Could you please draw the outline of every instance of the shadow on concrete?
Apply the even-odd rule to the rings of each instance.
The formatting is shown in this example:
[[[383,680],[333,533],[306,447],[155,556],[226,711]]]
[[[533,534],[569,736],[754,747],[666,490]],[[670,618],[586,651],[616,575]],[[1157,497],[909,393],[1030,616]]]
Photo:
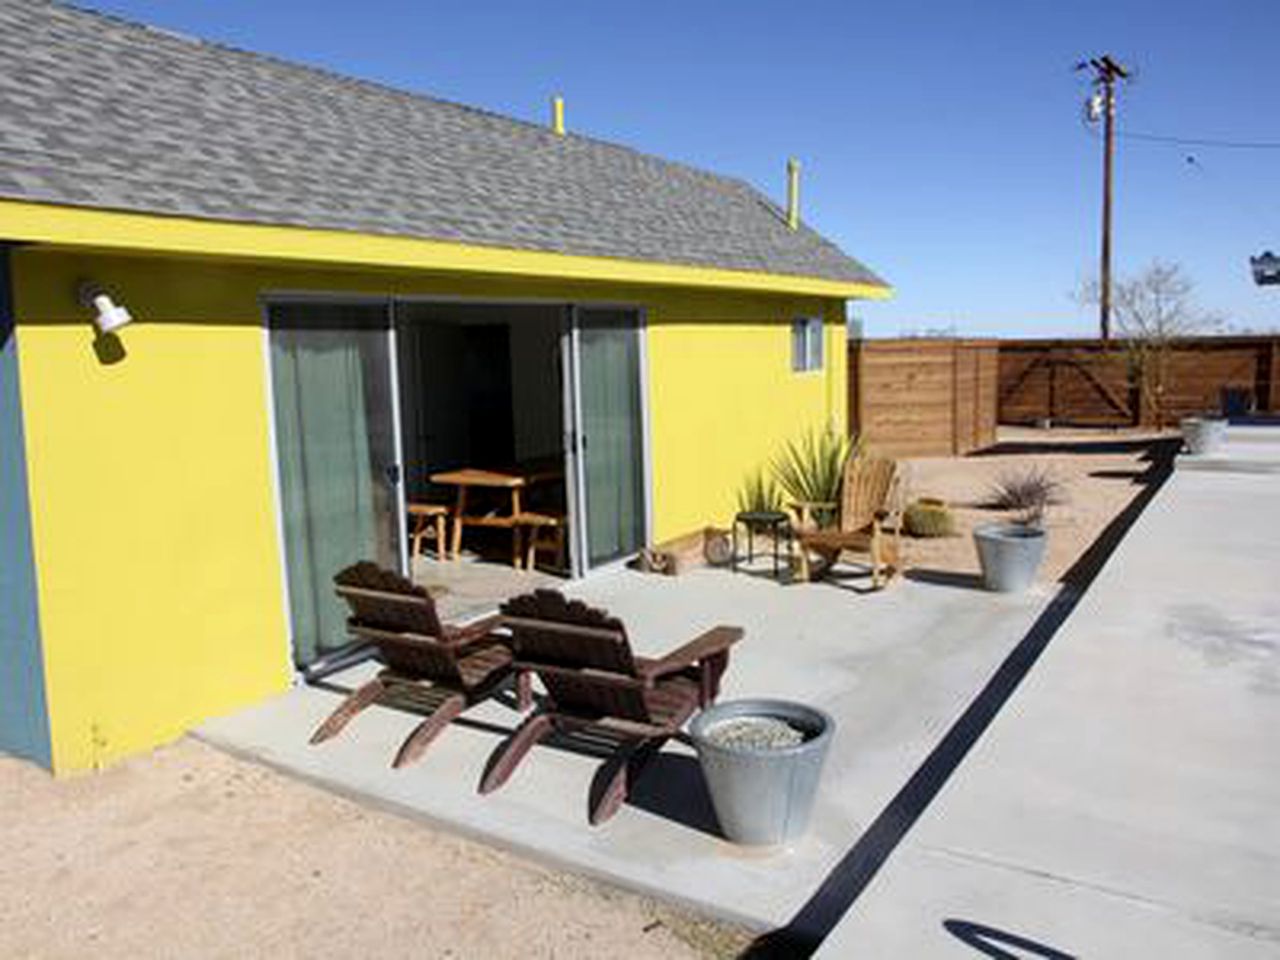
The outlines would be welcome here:
[[[949,918],[943,922],[943,927],[956,938],[983,955],[1000,960],[1028,960],[1033,957],[1045,960],[1077,960],[1073,955],[1022,936],[992,927],[963,920]]]
[[[696,756],[661,751],[635,772],[626,803],[663,818],[718,838],[723,837]],[[525,761],[536,764],[538,751],[557,750],[602,761],[593,778],[587,800],[589,808],[608,781],[620,756],[618,739],[585,731],[555,731],[537,743]],[[520,713],[514,688],[504,687],[494,693],[492,699],[512,710],[513,723],[509,726],[477,719],[465,714],[454,719],[450,724],[495,736],[495,744],[481,773],[481,782],[495,764],[506,744],[532,712]],[[435,696],[447,696],[447,691],[434,692],[425,684],[420,695],[411,697],[388,693],[378,700],[379,707],[425,717],[433,706]],[[331,677],[312,681],[311,686],[345,697],[355,689],[352,685],[336,682]],[[535,693],[535,710],[544,706],[545,697]],[[678,734],[674,739],[690,744],[686,735]]]
[[[633,784],[627,801],[629,805],[717,838],[723,837],[697,758],[686,754],[663,752],[652,759],[638,780]]]
[[[811,956],[865,889],[1011,697],[1119,543],[1170,475],[1180,440],[1174,438],[1140,444],[1150,452],[1150,479],[1124,510],[1116,516],[1064,576],[1059,591],[962,714],[888,804],[785,926],[760,936],[742,955],[749,958],[790,958]]]
[[[398,696],[394,690],[385,694],[377,701],[377,706],[409,714],[425,717],[434,705],[433,694],[428,686],[424,684],[426,695],[418,697]],[[452,720],[450,724],[506,738],[514,732],[516,725],[505,726],[463,715]],[[307,682],[310,687],[333,693],[343,699],[355,690],[354,686],[334,681],[330,675]],[[504,687],[493,694],[492,699],[512,710],[518,720],[519,716],[516,693],[511,687]],[[447,695],[447,691],[438,691],[438,696]],[[358,716],[350,722],[359,723]]]
[[[859,595],[878,593],[885,589],[884,585],[877,587],[872,583],[872,570],[869,564],[850,564],[842,560],[832,567],[815,571],[811,582],[824,585],[831,588]],[[797,583],[803,582],[797,579]]]
[[[629,767],[626,804],[717,838],[723,837],[697,758],[686,754],[625,750],[625,739],[590,730],[571,731],[556,731],[538,742],[525,758],[525,762],[536,762],[536,752],[549,749],[560,750],[600,761],[587,792],[585,813],[588,818],[623,763]],[[499,761],[511,737],[507,737],[497,744],[486,762],[478,783],[482,783]]]

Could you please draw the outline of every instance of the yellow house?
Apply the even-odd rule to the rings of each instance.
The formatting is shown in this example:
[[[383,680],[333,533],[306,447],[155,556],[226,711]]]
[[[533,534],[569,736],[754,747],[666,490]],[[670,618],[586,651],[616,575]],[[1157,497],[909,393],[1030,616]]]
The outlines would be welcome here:
[[[0,114],[0,747],[63,771],[92,768],[174,737],[201,720],[287,688],[297,669],[341,641],[324,605],[335,566],[364,556],[406,567],[405,502],[434,494],[427,477],[445,467],[536,461],[561,464],[572,573],[581,577],[654,544],[732,517],[737,485],[785,439],[808,427],[845,426],[845,301],[888,295],[883,281],[799,221],[794,170],[788,209],[775,205],[747,184],[565,131],[560,103],[546,128],[47,2],[0,6],[0,60],[11,78]]]

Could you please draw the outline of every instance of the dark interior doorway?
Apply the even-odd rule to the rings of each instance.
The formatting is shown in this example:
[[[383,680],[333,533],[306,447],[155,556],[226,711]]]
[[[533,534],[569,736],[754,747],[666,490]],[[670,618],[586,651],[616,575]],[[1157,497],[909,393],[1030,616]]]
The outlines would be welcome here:
[[[409,502],[449,502],[455,491],[434,485],[429,478],[438,472],[470,468],[517,471],[553,467],[563,472],[565,458],[562,353],[566,308],[553,304],[498,304],[401,302],[396,305],[405,495]],[[568,515],[564,478],[529,489],[523,500],[528,509]],[[464,547],[486,557],[509,558],[509,532],[466,529]],[[503,508],[500,496],[494,496],[493,509]],[[470,495],[484,497],[483,490]]]

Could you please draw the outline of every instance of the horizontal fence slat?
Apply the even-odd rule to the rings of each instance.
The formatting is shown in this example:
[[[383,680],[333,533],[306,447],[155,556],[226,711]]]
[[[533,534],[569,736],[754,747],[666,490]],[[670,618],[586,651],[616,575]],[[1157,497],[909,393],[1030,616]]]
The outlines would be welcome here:
[[[995,443],[997,411],[999,362],[995,340],[929,339],[851,341],[849,346],[850,382],[850,419],[869,446],[889,456],[953,455]]]

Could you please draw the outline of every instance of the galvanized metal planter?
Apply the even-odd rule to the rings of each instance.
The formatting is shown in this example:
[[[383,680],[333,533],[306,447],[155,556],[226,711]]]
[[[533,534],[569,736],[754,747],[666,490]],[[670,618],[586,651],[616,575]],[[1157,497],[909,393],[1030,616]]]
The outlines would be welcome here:
[[[1227,421],[1221,418],[1205,417],[1185,417],[1180,422],[1181,432],[1189,453],[1193,455],[1206,455],[1215,453],[1225,441]]]
[[[973,532],[986,587],[997,592],[1019,592],[1030,586],[1043,558],[1047,537],[1042,528],[1019,523],[994,523],[978,526]]]
[[[800,836],[808,826],[826,755],[836,726],[832,717],[822,710],[792,701],[769,699],[745,699],[718,703],[701,712],[690,725],[690,735],[695,745],[720,826],[726,838],[737,843],[756,846],[781,844]],[[708,738],[708,731],[728,720],[763,717],[781,720],[804,733],[804,741],[792,747],[760,748],[721,745]]]

